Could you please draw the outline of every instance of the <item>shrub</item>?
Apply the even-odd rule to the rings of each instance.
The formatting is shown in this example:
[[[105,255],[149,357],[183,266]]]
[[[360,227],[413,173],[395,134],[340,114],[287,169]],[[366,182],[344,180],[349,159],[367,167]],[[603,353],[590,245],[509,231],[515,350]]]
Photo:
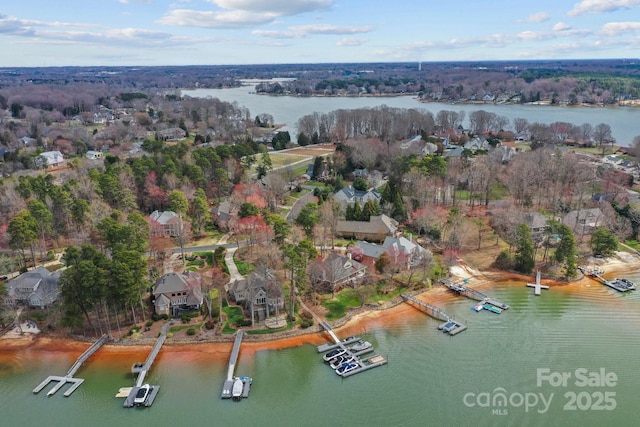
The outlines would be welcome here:
[[[313,319],[311,319],[303,318],[300,325],[302,329],[305,329],[313,325],[314,324]]]
[[[499,254],[494,263],[495,267],[502,270],[508,270],[512,268],[514,262],[512,257],[508,250],[505,249]]]
[[[181,322],[186,324],[190,323],[191,317],[186,313],[184,313],[180,315]]]
[[[251,320],[249,319],[241,319],[236,322],[236,326],[242,327],[243,326],[251,326],[252,324]]]
[[[149,327],[152,326],[153,322],[154,321],[150,320],[146,322],[145,325],[145,326]]]
[[[187,335],[191,336],[195,335],[197,331],[196,330],[195,328],[191,328],[187,329]]]
[[[213,330],[215,327],[216,326],[216,322],[213,320],[209,320],[204,324],[205,328],[209,330]]]

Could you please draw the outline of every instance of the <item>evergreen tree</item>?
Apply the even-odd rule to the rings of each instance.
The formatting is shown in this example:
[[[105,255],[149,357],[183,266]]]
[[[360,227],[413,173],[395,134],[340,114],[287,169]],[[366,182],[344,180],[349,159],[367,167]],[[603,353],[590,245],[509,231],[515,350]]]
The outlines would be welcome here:
[[[305,133],[301,132],[300,132],[297,137],[297,139],[298,145],[302,146],[306,146],[310,144],[310,140],[308,136]]]
[[[381,214],[379,213],[380,209],[379,204],[372,200],[368,200],[365,204],[362,210],[361,218],[359,218],[363,221],[369,221],[371,216],[376,216]]]
[[[591,240],[591,246],[593,255],[606,257],[610,256],[614,254],[618,247],[618,240],[616,236],[605,228],[603,227],[598,227],[592,235]]]
[[[535,252],[530,229],[527,224],[520,224],[516,231],[516,243],[515,241],[516,251],[514,259],[515,263],[515,269],[520,272],[527,274],[531,273],[535,265],[535,261],[534,256]]]
[[[358,201],[357,200],[354,204],[352,215],[354,221],[360,221],[362,217],[362,210]]]
[[[319,156],[318,156],[314,158],[313,172],[313,176],[310,178],[316,179],[316,180],[321,176],[323,168],[323,158]]]

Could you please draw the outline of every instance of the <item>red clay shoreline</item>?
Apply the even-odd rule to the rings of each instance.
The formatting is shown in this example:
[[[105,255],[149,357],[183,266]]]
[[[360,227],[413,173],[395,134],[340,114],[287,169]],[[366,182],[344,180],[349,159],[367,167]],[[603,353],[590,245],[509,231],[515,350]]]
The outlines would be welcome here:
[[[382,329],[401,318],[421,317],[425,315],[409,305],[397,303],[386,309],[366,309],[360,310],[345,321],[337,321],[341,325],[336,327],[336,333],[344,336],[361,334],[372,329]],[[36,351],[61,352],[79,354],[87,348],[87,341],[74,339],[70,337],[55,337],[43,335],[14,338],[0,337],[0,352],[18,350],[29,348]],[[300,332],[294,336],[271,336],[249,337],[243,343],[243,353],[251,355],[262,350],[277,350],[310,344],[317,345],[327,342],[327,338],[316,326]],[[165,344],[162,352],[167,354],[190,352],[205,353],[217,359],[226,360],[233,343],[233,336],[217,337],[213,340],[181,340],[172,342],[170,338]],[[514,281],[520,286],[533,280],[533,277],[506,271],[485,271],[471,275],[469,286],[481,289],[491,286],[497,282]],[[106,355],[140,354],[152,346],[154,340],[144,339],[144,343],[130,338],[107,343],[100,352]],[[638,257],[624,260],[617,257],[615,259],[599,260],[599,266],[606,268],[608,275],[636,272],[640,264]],[[452,296],[444,288],[436,287],[417,293],[419,299],[432,304],[448,301]],[[585,277],[569,282],[543,278],[541,283],[554,287],[579,286],[593,284],[593,280]]]

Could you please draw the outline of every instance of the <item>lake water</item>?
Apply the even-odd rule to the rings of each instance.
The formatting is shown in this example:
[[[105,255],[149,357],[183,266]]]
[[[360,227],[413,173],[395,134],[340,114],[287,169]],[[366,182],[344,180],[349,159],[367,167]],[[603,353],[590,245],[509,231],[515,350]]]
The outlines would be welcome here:
[[[479,289],[512,306],[500,315],[487,312],[473,313],[471,300],[437,290],[437,305],[469,325],[469,329],[452,338],[437,331],[438,322],[406,304],[383,322],[371,317],[341,334],[357,334],[373,343],[377,352],[389,359],[387,365],[341,380],[324,362],[312,344],[279,350],[241,351],[237,373],[254,377],[250,398],[238,402],[219,399],[226,370],[227,353],[214,346],[164,347],[148,377],[150,383],[162,386],[152,408],[125,409],[114,395],[120,387],[133,385],[130,366],[146,357],[147,349],[114,352],[106,346],[84,364],[76,376],[86,380],[69,399],[60,392],[49,398],[44,391],[35,396],[31,390],[49,375],[66,373],[78,354],[31,349],[0,351],[0,411],[3,426],[183,426],[187,425],[238,426],[467,426],[636,425],[640,369],[640,291],[622,295],[595,282],[553,288],[537,298],[523,283],[502,282]],[[638,282],[640,275],[625,276]],[[594,381],[583,385],[585,375]]]
[[[620,146],[629,146],[635,136],[640,135],[640,109],[629,107],[571,107],[534,105],[474,104],[422,103],[412,96],[380,97],[297,97],[256,95],[252,87],[244,86],[239,88],[223,89],[204,89],[182,90],[182,94],[193,97],[213,97],[228,102],[235,102],[249,109],[252,117],[262,113],[270,113],[277,124],[286,124],[295,139],[297,119],[314,112],[325,113],[340,109],[372,108],[383,105],[396,108],[422,108],[435,114],[441,110],[465,111],[468,121],[469,114],[474,111],[483,110],[508,118],[511,122],[515,118],[525,118],[531,123],[536,122],[548,124],[559,121],[580,125],[587,122],[594,127],[601,123],[608,124],[612,130],[612,135]]]

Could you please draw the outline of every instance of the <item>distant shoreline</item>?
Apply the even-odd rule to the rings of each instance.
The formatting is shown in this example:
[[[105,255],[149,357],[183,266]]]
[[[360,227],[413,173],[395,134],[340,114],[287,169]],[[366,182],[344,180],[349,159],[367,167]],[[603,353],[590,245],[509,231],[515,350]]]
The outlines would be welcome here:
[[[448,105],[500,105],[545,106],[579,108],[605,108],[628,107],[640,107],[640,100],[634,100],[620,101],[616,104],[590,104],[586,103],[576,104],[561,103],[553,104],[549,101],[541,101],[521,103],[511,102],[496,102],[477,100],[473,101],[471,100],[453,101],[449,100],[438,100],[419,98],[417,93],[400,93],[378,94],[284,94],[280,94],[261,92],[248,92],[260,96],[303,98],[379,98],[405,97],[414,97],[419,103],[434,103]],[[205,88],[184,89],[190,90],[207,89]]]

